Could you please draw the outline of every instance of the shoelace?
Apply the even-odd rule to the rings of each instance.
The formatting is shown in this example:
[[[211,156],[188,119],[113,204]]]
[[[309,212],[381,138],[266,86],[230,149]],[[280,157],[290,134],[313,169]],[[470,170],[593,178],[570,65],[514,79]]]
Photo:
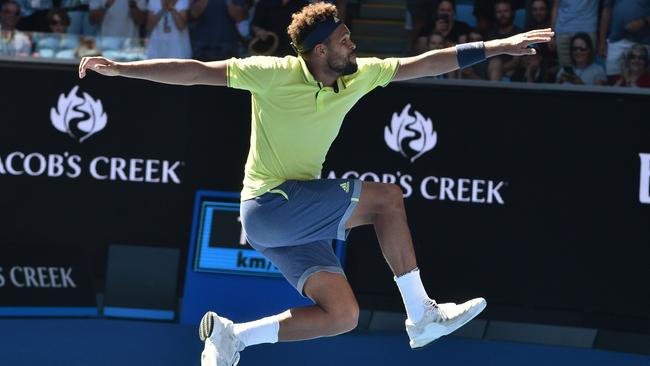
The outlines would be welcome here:
[[[446,320],[450,319],[449,318],[442,308],[440,308],[435,300],[429,299],[424,300],[424,304],[427,313],[432,313],[436,321],[442,320],[442,321]]]

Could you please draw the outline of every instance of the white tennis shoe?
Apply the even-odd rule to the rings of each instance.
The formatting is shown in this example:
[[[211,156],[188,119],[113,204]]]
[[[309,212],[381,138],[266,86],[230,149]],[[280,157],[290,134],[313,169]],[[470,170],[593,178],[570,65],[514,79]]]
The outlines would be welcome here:
[[[199,335],[200,339],[205,342],[204,349],[201,356],[201,366],[235,366],[239,363],[240,356],[239,352],[244,348],[243,344],[234,334],[233,322],[228,319],[219,316],[213,312],[207,312],[203,317],[200,324]]]
[[[417,324],[413,324],[410,319],[405,320],[406,329],[410,339],[409,345],[413,349],[420,348],[443,336],[450,334],[468,322],[480,313],[487,305],[485,299],[481,298],[477,298],[468,301],[462,304],[449,303],[439,304],[432,300],[426,300],[425,305],[426,309],[422,319]]]

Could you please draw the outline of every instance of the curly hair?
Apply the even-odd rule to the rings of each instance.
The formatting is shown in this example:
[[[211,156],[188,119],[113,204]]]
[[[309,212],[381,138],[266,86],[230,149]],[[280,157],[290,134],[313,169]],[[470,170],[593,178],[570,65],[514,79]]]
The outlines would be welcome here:
[[[320,23],[337,16],[337,10],[334,5],[322,2],[306,5],[301,11],[293,14],[291,23],[287,29],[288,34],[292,42],[299,46],[316,27]]]

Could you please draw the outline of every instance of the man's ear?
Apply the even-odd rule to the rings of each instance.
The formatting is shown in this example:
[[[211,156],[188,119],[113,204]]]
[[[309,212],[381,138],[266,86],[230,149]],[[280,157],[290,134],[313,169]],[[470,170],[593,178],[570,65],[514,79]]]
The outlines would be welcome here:
[[[326,46],[322,43],[320,43],[315,46],[314,51],[315,52],[319,55],[325,55],[326,51]]]

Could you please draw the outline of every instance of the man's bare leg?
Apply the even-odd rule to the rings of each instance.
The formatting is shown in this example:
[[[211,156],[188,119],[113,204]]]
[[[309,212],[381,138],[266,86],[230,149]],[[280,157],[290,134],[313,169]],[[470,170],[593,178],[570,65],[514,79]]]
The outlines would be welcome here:
[[[317,272],[306,281],[304,288],[305,294],[314,301],[316,305],[292,309],[278,315],[280,326],[278,340],[283,341],[292,341],[309,339],[326,336],[332,336],[350,331],[356,327],[359,314],[359,307],[349,284],[343,275],[326,272]]]
[[[404,205],[402,189],[397,185],[369,182],[362,182],[361,196],[356,208],[347,223],[346,228],[353,228],[359,226],[373,224],[383,255],[395,276],[409,272],[417,267],[417,263]]]

